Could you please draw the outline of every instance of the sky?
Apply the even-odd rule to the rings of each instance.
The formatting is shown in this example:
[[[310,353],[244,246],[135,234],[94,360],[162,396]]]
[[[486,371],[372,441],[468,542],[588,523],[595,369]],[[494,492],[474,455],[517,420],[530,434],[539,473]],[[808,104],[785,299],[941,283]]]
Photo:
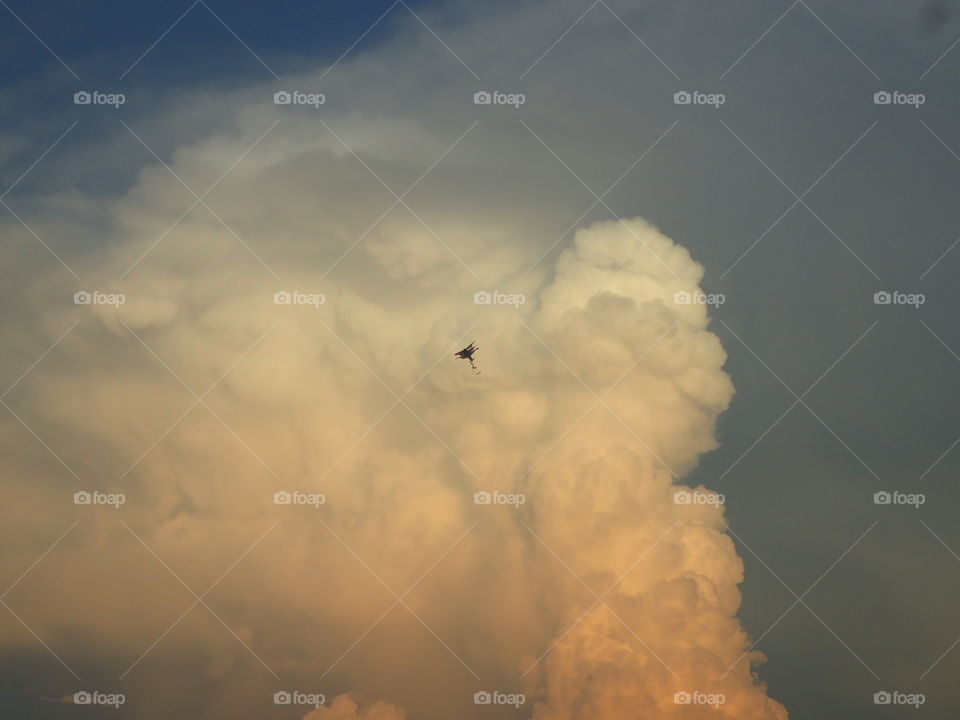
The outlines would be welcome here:
[[[0,268],[0,459],[5,497],[0,515],[0,716],[348,720],[694,718],[956,718],[960,591],[958,331],[960,136],[957,129],[960,20],[956,2],[521,2],[402,2],[94,4],[2,2],[0,9]],[[453,354],[474,340],[476,370]]]

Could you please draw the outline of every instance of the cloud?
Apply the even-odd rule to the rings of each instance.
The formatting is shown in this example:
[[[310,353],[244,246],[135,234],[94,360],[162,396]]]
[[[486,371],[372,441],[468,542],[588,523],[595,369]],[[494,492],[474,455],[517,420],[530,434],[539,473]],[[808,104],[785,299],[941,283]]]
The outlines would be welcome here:
[[[551,196],[497,218],[478,209],[504,191],[478,192],[478,147],[465,140],[407,200],[384,214],[395,199],[332,135],[247,90],[223,96],[224,126],[171,152],[169,167],[199,193],[248,149],[250,153],[207,199],[171,226],[193,199],[166,170],[151,163],[119,197],[87,199],[91,214],[110,218],[104,236],[78,223],[69,257],[90,289],[124,294],[120,308],[72,304],[72,281],[59,265],[33,266],[23,282],[24,314],[2,325],[7,377],[15,378],[75,321],[77,325],[17,387],[8,402],[64,464],[8,417],[2,429],[13,477],[4,521],[22,541],[3,557],[4,571],[15,578],[75,519],[81,522],[9,597],[34,629],[72,664],[108,666],[167,715],[200,698],[213,717],[230,717],[239,698],[253,708],[268,702],[267,672],[327,694],[349,691],[384,700],[363,706],[346,694],[307,715],[311,720],[480,717],[471,699],[481,685],[525,694],[534,720],[599,720],[629,716],[694,717],[699,707],[674,704],[675,692],[723,693],[721,715],[745,720],[786,718],[751,671],[761,659],[737,620],[743,569],[716,504],[674,502],[679,482],[715,444],[714,423],[733,398],[723,350],[703,305],[676,303],[676,292],[697,292],[704,270],[686,250],[642,218],[587,223],[529,272],[523,272],[556,235]],[[464,129],[390,114],[334,111],[324,117],[373,170],[401,190],[447,150]],[[76,490],[126,493],[123,510],[72,505]],[[522,307],[473,304],[474,292],[488,288],[527,296]],[[50,198],[47,212],[30,220],[44,237],[64,223],[60,202]],[[273,504],[275,491],[323,493],[319,507]],[[475,375],[451,353],[475,338],[482,375]],[[525,496],[521,506],[473,504],[476,491]],[[324,303],[275,305],[278,291],[323,294]],[[177,698],[164,691],[173,676],[192,685]],[[5,641],[20,652],[36,643],[26,634]],[[214,696],[202,683],[212,676],[229,688]],[[346,68],[355,80],[370,76],[370,63]],[[182,657],[192,657],[199,671],[186,680]],[[172,624],[209,587],[205,602]]]
[[[438,289],[409,305],[349,290],[349,278],[328,279],[323,287],[335,300],[327,307],[274,306],[271,282],[248,276],[233,294],[213,276],[211,285],[223,288],[211,307],[188,314],[190,283],[163,282],[163,267],[151,267],[155,287],[180,287],[163,301],[176,309],[161,325],[129,321],[125,305],[112,316],[78,315],[84,308],[52,311],[82,319],[77,339],[63,343],[71,371],[37,371],[24,400],[47,434],[83,433],[113,476],[148,449],[121,486],[132,498],[122,517],[176,571],[189,571],[198,590],[222,573],[277,513],[269,499],[278,488],[323,491],[328,502],[318,510],[283,515],[283,542],[244,561],[259,590],[241,584],[226,596],[233,616],[249,626],[242,642],[281,674],[302,669],[293,657],[309,658],[319,644],[342,648],[386,607],[378,579],[399,594],[476,522],[480,525],[410,608],[466,656],[465,664],[529,673],[534,718],[616,718],[633,708],[657,708],[661,716],[683,717],[691,708],[673,705],[673,694],[687,688],[724,692],[732,718],[786,717],[750,675],[757,653],[726,673],[750,645],[736,618],[742,569],[717,507],[674,504],[672,471],[683,474],[713,445],[712,422],[731,400],[732,388],[722,369],[725,356],[702,308],[672,302],[675,291],[694,291],[702,269],[646,221],[604,222],[581,230],[557,261],[551,280],[520,309],[473,305],[469,284],[462,283],[454,300]],[[152,638],[141,625],[144,609],[162,616],[166,602],[135,601],[136,614],[121,609],[138,596],[127,577],[110,588],[122,602],[101,616],[87,617],[88,632],[133,655]],[[100,513],[71,549],[49,560],[82,569],[96,547],[126,567],[151,561],[133,541],[110,551],[100,532],[120,543],[115,518]],[[152,355],[152,349],[198,393],[234,362],[273,321],[279,328],[228,375],[212,400],[154,447],[150,443],[192,400]],[[367,434],[391,397],[378,378],[400,391],[441,358],[410,397],[411,412],[393,414]],[[483,373],[475,377],[450,356],[475,318]],[[522,492],[528,499],[520,511],[471,506],[473,491]],[[351,582],[332,595],[313,578],[365,577],[356,559],[374,564],[360,594]],[[49,598],[39,624],[50,633],[67,609]],[[310,717],[353,717],[352,701],[343,699]],[[456,667],[456,659],[422,647],[424,666]],[[133,400],[158,417],[121,423]],[[123,356],[106,378],[98,367],[103,350]],[[359,717],[393,717],[393,710],[377,704]],[[229,657],[243,654],[243,647],[216,642]],[[270,633],[255,619],[283,617]],[[210,628],[183,643],[210,643]],[[210,673],[234,663],[211,656]],[[597,606],[582,585],[605,595]],[[113,332],[98,334],[97,321]],[[211,270],[196,270],[199,283]]]
[[[362,709],[353,699],[345,694],[333,699],[329,706],[316,709],[304,716],[304,720],[351,720],[355,719],[374,720],[405,720],[407,716],[402,710],[383,702],[377,702]]]

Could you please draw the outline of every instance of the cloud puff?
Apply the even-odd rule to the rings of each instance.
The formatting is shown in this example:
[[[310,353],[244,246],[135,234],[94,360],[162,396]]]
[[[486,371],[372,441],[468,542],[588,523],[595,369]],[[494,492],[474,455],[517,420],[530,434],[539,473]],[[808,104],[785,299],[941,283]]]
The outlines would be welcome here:
[[[356,719],[373,720],[405,720],[407,716],[405,712],[393,706],[383,702],[377,702],[361,709],[357,702],[347,695],[341,695],[336,698],[326,707],[318,708],[304,716],[304,720],[352,720]]]

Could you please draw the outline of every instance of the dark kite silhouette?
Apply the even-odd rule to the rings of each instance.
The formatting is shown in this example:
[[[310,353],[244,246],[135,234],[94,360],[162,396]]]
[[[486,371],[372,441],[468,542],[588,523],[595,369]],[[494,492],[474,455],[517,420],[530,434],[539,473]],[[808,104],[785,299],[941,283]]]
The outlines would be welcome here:
[[[460,359],[468,360],[472,369],[474,370],[474,374],[479,374],[481,371],[477,368],[473,355],[479,349],[475,342],[471,342],[468,346],[454,354],[454,356]]]

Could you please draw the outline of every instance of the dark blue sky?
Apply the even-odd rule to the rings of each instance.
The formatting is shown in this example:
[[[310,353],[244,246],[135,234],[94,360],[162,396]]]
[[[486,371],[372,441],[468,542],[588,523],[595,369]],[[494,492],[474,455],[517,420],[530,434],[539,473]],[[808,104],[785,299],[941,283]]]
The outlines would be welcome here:
[[[180,82],[229,74],[234,81],[259,72],[269,78],[269,74],[216,17],[213,12],[278,74],[291,68],[281,60],[284,54],[311,55],[336,58],[393,4],[393,0],[336,0],[314,3],[280,0],[269,3],[269,12],[264,14],[264,3],[247,0],[197,2],[135,3],[112,0],[37,3],[20,0],[5,0],[6,9],[0,7],[0,84],[8,86],[58,66],[67,78],[72,77],[14,15],[18,17],[85,82],[113,82],[183,15],[181,20],[127,77],[139,82],[176,77]],[[388,32],[393,14],[402,9],[399,5],[354,50],[359,51]],[[435,4],[430,0],[409,0],[408,5],[414,8]]]

